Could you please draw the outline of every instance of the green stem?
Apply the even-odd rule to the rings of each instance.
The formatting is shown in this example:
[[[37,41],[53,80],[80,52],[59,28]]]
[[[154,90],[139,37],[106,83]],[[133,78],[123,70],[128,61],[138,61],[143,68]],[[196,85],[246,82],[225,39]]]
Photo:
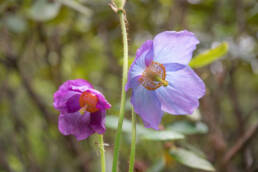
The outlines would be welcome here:
[[[99,146],[101,158],[101,172],[105,172],[106,171],[105,168],[105,151],[104,146],[103,135],[99,135]]]
[[[121,28],[123,41],[123,52],[124,50],[123,57],[123,71],[122,86],[120,110],[118,125],[117,131],[116,133],[114,149],[113,161],[112,172],[116,172],[117,170],[118,159],[120,146],[120,139],[123,122],[125,109],[125,103],[126,97],[125,86],[127,81],[128,65],[128,43],[127,39],[126,22],[125,24],[126,17],[123,11],[118,11],[118,12],[120,19]]]
[[[134,168],[135,157],[136,141],[136,118],[133,107],[132,110],[132,128],[131,135],[132,133],[131,144],[130,160],[129,165],[129,172],[133,172]]]

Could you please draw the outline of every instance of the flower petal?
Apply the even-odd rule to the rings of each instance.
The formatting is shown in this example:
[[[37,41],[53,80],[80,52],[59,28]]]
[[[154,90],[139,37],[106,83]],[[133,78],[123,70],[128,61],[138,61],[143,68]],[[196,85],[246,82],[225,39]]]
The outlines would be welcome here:
[[[67,113],[68,111],[66,102],[67,104],[68,99],[77,94],[79,94],[88,89],[89,88],[93,88],[91,84],[88,82],[82,79],[78,79],[74,80],[69,80],[63,83],[55,93],[54,96],[54,101],[53,103],[54,107],[62,113]]]
[[[185,30],[183,31],[178,32],[172,31],[167,31],[160,33],[155,37],[153,41],[154,53],[154,61],[162,64],[169,63],[174,63],[187,64],[191,61],[193,51],[196,49],[196,46],[199,42],[192,32],[189,32]]]
[[[62,113],[68,113],[68,111],[69,111],[67,106],[67,102],[69,99],[70,98],[75,95],[79,93],[78,92],[65,90],[62,91],[58,90],[54,95],[54,102],[53,104],[55,109],[59,110]]]
[[[93,131],[89,124],[90,122],[90,113],[86,113],[83,115],[82,115],[78,112],[74,112],[76,113],[65,114],[61,114],[59,115],[58,126],[60,132],[64,135],[72,135],[76,136],[77,140],[82,140],[87,138],[94,133],[94,129]]]
[[[140,84],[137,88],[133,89],[132,97],[131,98],[131,102],[133,106],[135,111],[142,119],[144,123],[145,127],[149,127],[153,128],[157,130],[159,129],[158,127],[161,121],[163,114],[163,113],[161,110],[161,105],[157,97],[155,92],[153,91],[148,90],[141,85]]]
[[[152,62],[153,58],[153,51],[152,40],[147,40],[137,51],[136,53],[136,57],[129,70],[128,75],[128,81],[126,85],[126,90],[127,90],[136,84],[134,83],[129,83],[131,82],[135,82],[132,80],[135,80],[135,77],[139,77],[144,71],[146,67],[147,66]]]
[[[102,110],[109,109],[111,107],[111,103],[110,105],[109,103],[105,98],[103,94],[97,90],[93,89],[88,89],[87,91],[92,93],[96,95],[98,98],[98,102],[96,106],[98,109]]]
[[[177,114],[192,114],[195,109],[199,106],[199,102],[197,98],[194,98],[190,96],[185,95],[183,92],[171,86],[170,82],[169,85],[165,87],[163,86],[159,88],[156,90],[155,91],[159,100],[161,103],[161,107],[162,111],[164,111],[168,113],[176,115]]]
[[[140,84],[139,79],[141,75],[139,75],[135,77],[131,79],[130,78],[130,82],[128,81],[125,87],[125,91],[127,91],[131,88],[135,88]]]
[[[204,83],[199,77],[189,66],[185,66],[180,64],[176,64],[174,63],[172,64],[166,64],[164,65],[166,69],[166,79],[170,84],[171,86],[180,91],[185,95],[189,96],[187,97],[192,97],[196,99],[198,99],[202,97],[205,93],[205,85]]]
[[[98,112],[91,113],[90,125],[93,130],[99,134],[103,134],[105,131],[106,130],[105,125],[105,121],[106,111],[104,110],[100,110],[102,111],[96,111]]]
[[[141,47],[137,50],[136,54],[136,58],[142,57],[140,56],[146,51],[149,51],[149,52],[147,57],[146,55],[145,57],[145,65],[148,66],[151,62],[153,59],[153,51],[150,51],[149,50],[153,48],[153,42],[152,40],[149,40],[145,41]]]
[[[68,99],[66,103],[67,111],[69,113],[73,113],[80,110],[81,107],[79,102],[80,94],[74,94],[73,96]]]

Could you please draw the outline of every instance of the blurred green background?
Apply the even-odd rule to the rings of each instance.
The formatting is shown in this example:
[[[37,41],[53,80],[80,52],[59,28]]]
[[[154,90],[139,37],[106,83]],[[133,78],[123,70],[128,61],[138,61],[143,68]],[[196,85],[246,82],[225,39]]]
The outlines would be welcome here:
[[[79,142],[72,136],[62,136],[57,129],[58,112],[53,109],[53,94],[58,88],[60,84],[69,79],[83,78],[89,81],[99,90],[103,92],[113,106],[108,112],[108,116],[113,115],[107,122],[108,128],[104,137],[106,144],[106,155],[108,171],[111,169],[115,122],[114,116],[118,116],[120,99],[122,66],[122,43],[118,16],[108,6],[109,1],[103,0],[0,0],[0,171],[23,172],[27,171],[36,172],[63,172],[80,171],[95,172],[100,171],[99,156],[97,141],[95,135],[84,141]],[[200,41],[195,56],[224,42],[228,44],[228,52],[224,54],[223,58],[203,67],[199,67],[196,71],[203,79],[207,87],[206,95],[200,100],[200,108],[191,117],[164,115],[161,128],[185,135],[185,139],[176,140],[170,139],[155,139],[155,135],[150,139],[137,139],[135,171],[140,172],[198,172],[202,170],[213,170],[208,161],[213,165],[218,172],[258,172],[258,141],[257,137],[258,117],[258,2],[254,0],[129,0],[126,5],[129,39],[129,61],[132,62],[136,51],[144,41],[165,30],[178,30],[187,29],[195,33]],[[127,127],[122,139],[119,168],[121,172],[127,172],[130,147],[130,121],[126,121]],[[130,120],[130,104],[128,99],[126,118]],[[139,126],[142,122],[138,117]]]

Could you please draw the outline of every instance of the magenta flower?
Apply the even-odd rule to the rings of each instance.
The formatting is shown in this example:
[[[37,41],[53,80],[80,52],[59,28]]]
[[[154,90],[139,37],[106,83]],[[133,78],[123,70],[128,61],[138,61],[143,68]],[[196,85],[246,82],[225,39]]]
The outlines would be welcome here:
[[[102,94],[98,91],[94,89],[90,83],[82,79],[77,79],[75,80],[69,80],[62,84],[59,88],[54,95],[54,102],[53,104],[56,109],[60,111],[58,123],[58,127],[60,132],[64,135],[72,135],[76,136],[77,140],[82,140],[87,138],[91,135],[95,133],[101,134],[105,132],[105,121],[106,109],[109,109],[111,106]]]
[[[157,129],[161,121],[164,112],[176,115],[183,114],[192,114],[193,112],[199,105],[198,99],[204,95],[205,91],[205,86],[203,82],[188,65],[192,57],[192,54],[199,42],[194,34],[185,30],[179,32],[171,31],[167,31],[160,33],[152,40],[148,40],[137,50],[135,59],[129,70],[128,79],[126,90],[132,88],[132,93],[131,102],[134,107],[136,113],[140,115],[146,127]]]

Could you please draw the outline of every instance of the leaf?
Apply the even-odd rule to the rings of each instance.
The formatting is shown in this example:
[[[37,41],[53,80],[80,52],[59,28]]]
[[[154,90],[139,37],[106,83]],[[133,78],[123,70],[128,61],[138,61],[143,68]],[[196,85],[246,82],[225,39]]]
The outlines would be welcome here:
[[[86,16],[90,16],[92,12],[89,8],[88,8],[73,0],[58,0],[59,2],[79,12],[85,15]]]
[[[118,118],[116,116],[112,116],[108,115],[110,116],[106,116],[106,126],[109,128],[113,129],[117,129],[118,122]],[[129,133],[131,132],[131,124],[129,120],[125,119],[124,118],[123,123],[122,131]]]
[[[143,137],[144,139],[153,140],[171,140],[180,139],[184,138],[183,135],[180,134],[173,131],[166,130],[158,131],[149,131],[148,129],[148,132],[144,133]]]
[[[151,166],[147,171],[148,172],[159,172],[163,170],[165,166],[165,162],[164,158],[162,158],[160,159]]]
[[[171,156],[177,161],[189,167],[203,170],[210,171],[215,171],[214,167],[206,160],[198,156],[192,152],[181,148],[175,148],[170,151]]]
[[[183,139],[184,137],[182,134],[174,132],[174,131],[167,130],[157,131],[152,129],[146,128],[144,128],[144,126],[137,124],[137,136],[142,139],[155,140],[170,140]],[[106,125],[108,128],[117,129],[118,119],[116,116],[110,116],[110,115],[106,117]],[[127,133],[131,133],[131,121],[125,119],[124,118],[122,131]]]
[[[183,120],[185,121],[179,121],[175,122],[167,127],[167,129],[178,132],[179,133],[187,135],[196,134],[204,134],[208,132],[208,128],[207,125],[201,122],[195,122],[187,121]]]
[[[202,67],[207,65],[220,58],[227,53],[228,49],[228,44],[225,42],[222,43],[218,45],[218,46],[214,48],[204,52],[200,54],[193,58],[189,64],[191,67],[196,68]]]
[[[27,24],[25,19],[18,15],[10,15],[5,18],[7,27],[12,31],[16,33],[21,33],[25,31],[27,27]]]
[[[48,2],[48,0],[37,0],[28,11],[29,17],[35,20],[40,21],[46,21],[54,18],[58,15],[60,8],[60,3],[56,2]]]

